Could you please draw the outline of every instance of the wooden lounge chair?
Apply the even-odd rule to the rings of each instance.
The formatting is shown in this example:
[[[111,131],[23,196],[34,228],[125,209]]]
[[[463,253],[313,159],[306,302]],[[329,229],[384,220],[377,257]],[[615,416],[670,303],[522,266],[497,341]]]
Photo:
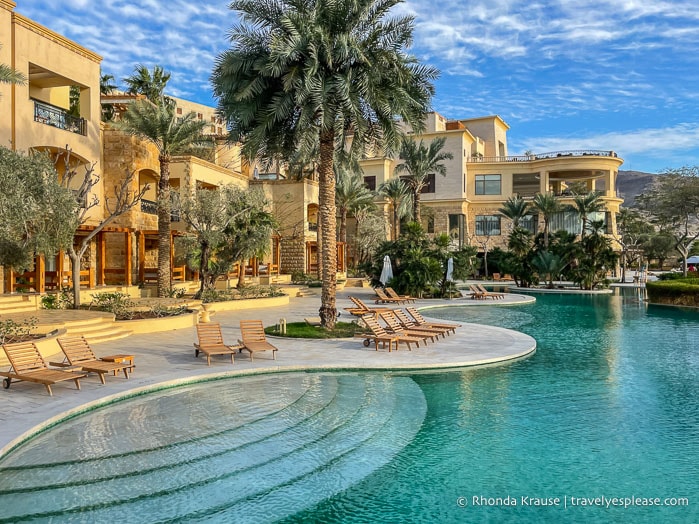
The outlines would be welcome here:
[[[406,310],[413,318],[417,322],[421,325],[429,326],[434,327],[439,327],[451,329],[455,334],[455,329],[462,325],[455,323],[441,323],[429,322],[420,314],[418,310],[413,307],[407,307]]]
[[[361,317],[363,315],[367,313],[371,313],[375,315],[382,311],[388,311],[391,309],[387,307],[370,307],[367,305],[360,299],[356,297],[350,296],[349,298],[353,303],[356,306],[352,308],[343,308],[347,311],[352,315]]]
[[[261,320],[240,320],[240,327],[242,340],[239,341],[241,348],[249,352],[251,362],[253,359],[253,353],[260,351],[272,351],[273,359],[276,360],[276,353],[279,349],[267,341],[262,322]]]
[[[399,321],[393,312],[393,311],[379,313],[380,318],[386,323],[386,329],[390,334],[403,335],[422,339],[426,346],[428,340],[434,341],[436,337],[436,333],[414,329],[409,330],[402,327]]]
[[[195,351],[195,358],[201,352],[205,354],[207,358],[207,366],[211,364],[211,356],[216,355],[230,355],[232,364],[234,362],[234,353],[242,349],[242,345],[228,345],[224,343],[221,330],[221,325],[218,323],[198,323],[196,327],[198,339],[198,343],[194,343]]]
[[[409,316],[401,309],[397,309],[392,311],[404,329],[412,329],[434,333],[437,335],[442,335],[443,338],[451,332],[456,330],[453,328],[433,327],[426,324],[420,324]]]
[[[485,294],[481,291],[474,285],[470,283],[469,288],[471,292],[471,298],[480,300],[485,298]]]
[[[51,385],[62,381],[73,380],[78,390],[80,390],[79,379],[85,377],[86,373],[78,373],[66,370],[52,369],[48,367],[46,362],[33,342],[22,342],[10,344],[4,344],[3,347],[11,366],[9,371],[0,372],[0,376],[4,376],[3,385],[5,389],[9,389],[12,379],[37,383],[44,385],[48,393],[52,396]]]
[[[364,345],[368,346],[370,340],[374,340],[376,352],[381,341],[383,348],[388,344],[389,353],[394,345],[398,350],[398,344],[403,343],[407,345],[409,350],[411,350],[411,344],[415,343],[419,348],[419,344],[422,339],[405,335],[393,334],[387,332],[379,323],[373,314],[367,314],[362,317],[362,321],[371,332],[366,338]]]
[[[375,288],[375,292],[377,296],[375,299],[375,303],[392,303],[401,304],[407,301],[401,298],[394,298],[387,295],[382,288]]]
[[[70,366],[75,368],[79,368],[83,371],[89,373],[97,373],[102,384],[105,384],[105,375],[110,372],[116,373],[123,370],[125,378],[129,378],[128,372],[133,364],[129,362],[112,362],[101,360],[94,354],[87,341],[82,335],[78,337],[62,337],[57,339],[59,345],[65,354],[65,358],[64,362],[58,363],[51,362],[52,365],[61,366]]]
[[[385,290],[389,297],[402,300],[407,303],[414,303],[415,299],[412,297],[408,295],[400,295],[394,290],[390,287],[386,287]]]
[[[505,297],[505,293],[490,292],[485,289],[481,284],[476,284],[476,286],[481,293],[482,293],[485,298],[500,299],[504,299]]]

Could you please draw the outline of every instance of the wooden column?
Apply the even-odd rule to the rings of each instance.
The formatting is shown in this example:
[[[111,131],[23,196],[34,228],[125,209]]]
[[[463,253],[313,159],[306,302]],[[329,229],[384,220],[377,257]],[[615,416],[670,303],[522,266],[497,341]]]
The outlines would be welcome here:
[[[132,261],[133,249],[131,232],[128,231],[124,233],[125,248],[124,273],[124,283],[127,287],[132,285],[132,273],[131,269],[132,265]]]
[[[97,285],[105,285],[106,242],[104,234],[105,233],[101,232],[97,234]]]
[[[174,257],[175,253],[174,246],[174,239],[175,237],[174,232],[171,232],[170,245],[170,271],[171,285],[172,287],[172,282],[174,267]]]
[[[43,255],[38,255],[35,259],[35,288],[36,292],[41,293],[45,293],[45,259]]]
[[[4,273],[5,275],[5,293],[14,293],[15,287],[15,272],[10,267],[5,267]]]
[[[138,260],[139,266],[138,273],[139,283],[145,283],[145,235],[143,231],[138,231]]]

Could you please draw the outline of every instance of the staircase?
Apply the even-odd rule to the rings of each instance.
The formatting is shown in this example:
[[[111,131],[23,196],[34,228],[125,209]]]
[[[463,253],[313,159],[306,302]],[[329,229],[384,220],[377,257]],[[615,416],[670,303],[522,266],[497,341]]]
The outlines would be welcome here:
[[[0,315],[15,313],[33,312],[37,310],[34,296],[24,295],[0,295]]]
[[[132,331],[122,328],[111,318],[107,316],[68,321],[63,325],[66,330],[66,336],[77,336],[82,335],[91,344],[115,340],[127,337],[132,334]]]

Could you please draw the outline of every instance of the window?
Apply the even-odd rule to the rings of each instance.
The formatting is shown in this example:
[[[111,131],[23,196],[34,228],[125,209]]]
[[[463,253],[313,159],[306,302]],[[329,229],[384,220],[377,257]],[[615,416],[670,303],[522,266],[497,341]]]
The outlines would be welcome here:
[[[501,195],[501,174],[490,174],[488,175],[475,175],[475,195]]]
[[[459,248],[464,245],[465,229],[465,215],[461,214],[448,214],[448,231],[449,235],[452,240],[457,242]]]
[[[538,215],[527,215],[522,217],[519,222],[519,226],[527,230],[533,234],[537,234],[538,219]]]
[[[501,217],[494,215],[477,215],[475,218],[475,234],[481,236],[496,236],[501,234]]]
[[[364,176],[364,184],[369,190],[374,191],[376,190],[376,176]]]
[[[432,193],[436,193],[436,188],[435,173],[429,173],[425,179],[425,184],[420,192],[421,194]],[[409,177],[405,176],[401,176],[400,179],[407,183]]]
[[[430,234],[435,232],[435,220],[433,216],[429,216],[428,218],[427,216],[427,233]]]
[[[178,107],[176,113],[179,115],[183,114],[182,113],[182,108]]]

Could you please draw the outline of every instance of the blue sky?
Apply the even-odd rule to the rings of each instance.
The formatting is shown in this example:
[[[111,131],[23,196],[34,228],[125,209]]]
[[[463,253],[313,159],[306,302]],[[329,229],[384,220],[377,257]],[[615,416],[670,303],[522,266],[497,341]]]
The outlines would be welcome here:
[[[413,54],[442,70],[432,108],[448,118],[465,118],[498,114],[511,126],[508,136],[509,154],[572,149],[614,149],[626,161],[622,169],[656,172],[669,168],[699,164],[699,11],[696,0],[411,0],[397,6],[396,12],[416,16]],[[217,54],[228,47],[227,32],[236,20],[234,12],[228,9],[229,0],[194,2],[187,0],[73,0],[64,3],[53,0],[17,0],[17,11],[103,55],[102,70],[120,81],[139,63],[163,66],[173,74],[168,91],[175,96],[214,106],[208,80]]]

